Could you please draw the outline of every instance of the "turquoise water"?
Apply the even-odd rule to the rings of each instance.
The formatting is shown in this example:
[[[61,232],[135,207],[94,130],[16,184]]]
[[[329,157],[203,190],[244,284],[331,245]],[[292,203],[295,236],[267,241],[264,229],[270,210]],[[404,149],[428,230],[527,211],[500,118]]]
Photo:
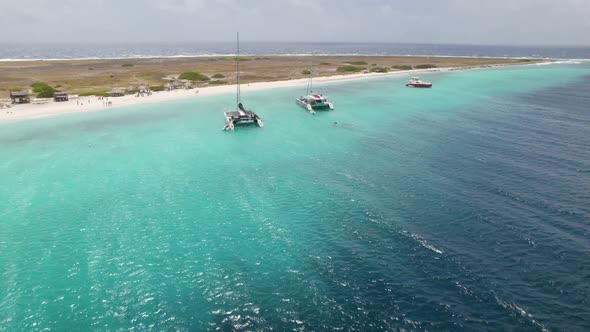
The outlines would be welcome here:
[[[232,106],[233,96],[219,96],[0,125],[0,330],[217,330],[453,330],[581,331],[590,329],[590,241],[590,113],[590,65],[572,64],[426,74],[422,77],[436,84],[429,90],[404,88],[407,76],[324,84],[321,89],[336,103],[336,110],[311,116],[294,103],[302,88],[280,89],[243,94],[245,105],[256,110],[265,122],[265,128],[243,128],[230,133],[222,132],[222,110]]]

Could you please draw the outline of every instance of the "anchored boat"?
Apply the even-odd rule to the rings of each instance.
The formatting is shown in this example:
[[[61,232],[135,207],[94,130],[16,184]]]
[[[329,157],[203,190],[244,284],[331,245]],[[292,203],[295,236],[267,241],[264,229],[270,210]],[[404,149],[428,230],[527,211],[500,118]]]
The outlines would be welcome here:
[[[298,98],[296,98],[296,102],[307,110],[308,110],[310,114],[315,114],[315,110],[320,109],[326,109],[334,110],[334,106],[333,103],[327,101],[327,100],[322,94],[314,93],[313,90],[313,76],[310,70],[310,77],[307,88],[307,95],[302,96]]]
[[[418,77],[412,77],[406,85],[407,87],[426,88],[430,88],[432,87],[432,83],[428,82],[424,82]]]
[[[241,97],[239,75],[240,71],[239,64],[239,31],[237,37],[237,46],[236,69],[236,84],[237,88],[236,93],[236,100],[237,106],[236,111],[228,111],[224,112],[224,116],[227,124],[223,128],[223,130],[234,130],[236,125],[255,124],[259,126],[259,127],[263,127],[263,123],[259,116],[253,111],[245,109],[241,101]]]
[[[233,130],[236,125],[253,124],[257,124],[259,127],[263,127],[263,122],[254,111],[244,109],[242,103],[238,103],[238,111],[229,111],[223,112],[226,120],[226,124],[223,129],[226,130]]]

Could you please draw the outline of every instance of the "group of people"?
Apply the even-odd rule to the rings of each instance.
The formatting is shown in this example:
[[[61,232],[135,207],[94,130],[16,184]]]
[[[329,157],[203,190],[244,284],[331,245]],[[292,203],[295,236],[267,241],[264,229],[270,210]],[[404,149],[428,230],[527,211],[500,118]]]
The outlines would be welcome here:
[[[103,106],[112,106],[112,101],[110,101],[109,102],[108,97],[105,97],[99,96],[98,99],[103,101]]]
[[[111,106],[113,105],[112,101],[110,101],[109,102],[108,97],[103,97],[99,96],[97,99],[102,101],[103,106]],[[78,106],[82,106],[84,105],[84,101],[80,99],[77,100],[77,104]],[[90,104],[91,103],[90,99],[88,99],[86,104]]]

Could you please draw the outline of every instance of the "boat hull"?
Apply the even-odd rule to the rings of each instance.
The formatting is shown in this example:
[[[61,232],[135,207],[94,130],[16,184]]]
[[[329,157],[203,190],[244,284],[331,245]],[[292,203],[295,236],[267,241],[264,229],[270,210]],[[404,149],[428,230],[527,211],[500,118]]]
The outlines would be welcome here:
[[[262,128],[264,125],[261,119],[256,116],[257,117],[232,117],[228,112],[224,112],[224,117],[226,121],[226,125],[223,128],[223,130],[234,130],[236,126],[255,125]]]
[[[421,88],[430,88],[432,87],[432,83],[409,83],[405,85],[408,87]]]
[[[315,113],[315,110],[326,110],[324,109],[334,110],[334,107],[332,103],[328,102],[320,104],[316,104],[312,105],[304,100],[303,100],[299,98],[295,98],[297,104],[298,104],[313,114]]]

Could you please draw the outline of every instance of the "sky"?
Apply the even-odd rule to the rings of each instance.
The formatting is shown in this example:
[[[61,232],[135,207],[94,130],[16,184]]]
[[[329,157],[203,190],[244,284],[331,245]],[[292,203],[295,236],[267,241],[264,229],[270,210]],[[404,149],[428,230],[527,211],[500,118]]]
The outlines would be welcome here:
[[[495,45],[551,45],[590,46],[590,0],[353,0],[98,0],[0,0],[0,43],[15,42],[49,43],[164,42],[232,41],[239,30],[243,41],[351,42],[436,43]]]

